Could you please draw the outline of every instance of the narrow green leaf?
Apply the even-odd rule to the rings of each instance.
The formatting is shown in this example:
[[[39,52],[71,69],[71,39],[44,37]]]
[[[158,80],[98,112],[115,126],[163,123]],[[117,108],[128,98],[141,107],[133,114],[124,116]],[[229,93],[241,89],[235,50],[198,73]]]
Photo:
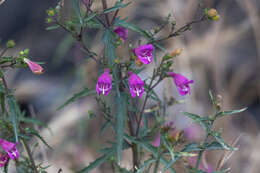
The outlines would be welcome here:
[[[95,90],[91,90],[87,88],[84,88],[83,90],[75,94],[62,105],[56,109],[59,110],[63,108],[73,102],[83,97],[90,96],[96,94],[96,91]]]
[[[111,66],[114,62],[115,57],[116,59],[116,54],[115,37],[115,33],[110,29],[105,29],[104,32],[103,37],[102,39],[105,45],[106,51],[105,49],[106,54],[105,52],[107,59],[108,57],[108,62]]]
[[[85,24],[86,23],[95,17],[97,14],[95,11],[94,13],[92,13],[84,19]]]
[[[73,0],[73,3],[74,9],[78,18],[81,25],[83,25],[83,21],[80,10],[79,0]]]
[[[107,153],[107,154],[100,157],[93,162],[89,164],[86,168],[84,168],[81,170],[75,173],[87,173],[91,171],[102,164],[103,163],[111,156],[113,152],[109,152],[111,153]]]
[[[168,140],[167,139],[166,135],[163,135],[162,138],[162,140],[167,149],[170,153],[172,161],[173,159],[174,161],[175,156],[173,148],[170,144]]]
[[[205,130],[208,132],[209,130],[209,125],[208,120],[210,120],[206,117],[202,117],[198,115],[186,112],[183,112],[184,114],[185,115],[192,119],[194,122],[198,122],[203,128]]]
[[[218,132],[212,132],[212,134],[215,138],[216,140],[224,149],[233,151],[238,149],[236,148],[234,148],[227,144],[225,142]]]
[[[59,25],[52,25],[54,26],[50,26],[45,29],[47,30],[54,30],[60,27]]]
[[[115,5],[115,6],[112,7],[104,10],[105,15],[107,13],[109,13],[115,11],[121,8],[123,8],[129,5],[131,2],[129,2],[125,4],[123,4],[119,2],[118,1]]]
[[[183,152],[188,152],[199,151],[203,149],[201,147],[200,144],[196,143],[189,143],[191,144],[187,144],[182,151]]]
[[[246,108],[242,108],[244,109],[234,110],[226,111],[222,111],[218,113],[217,114],[218,119],[220,117],[222,117],[226,115],[231,115],[243,112],[244,111],[248,109]]]
[[[52,149],[52,147],[45,141],[43,137],[38,134],[37,132],[33,132],[32,134],[39,138],[49,149]]]
[[[155,160],[157,159],[149,159],[143,162],[145,163],[141,166],[140,167],[137,171],[137,173],[143,173],[146,168],[151,164],[157,161]]]
[[[125,125],[126,107],[126,101],[125,96],[121,94],[121,96],[117,97],[117,123],[116,127],[117,137],[117,162],[119,166],[120,164],[121,156],[121,152],[123,147],[123,143],[124,131]]]
[[[19,115],[18,116],[19,111],[17,109],[18,106],[16,106],[16,101],[14,97],[12,96],[8,96],[7,98],[8,108],[9,110],[12,123],[15,137],[15,141],[17,142],[19,141],[18,136],[19,136],[18,132],[17,119]]]

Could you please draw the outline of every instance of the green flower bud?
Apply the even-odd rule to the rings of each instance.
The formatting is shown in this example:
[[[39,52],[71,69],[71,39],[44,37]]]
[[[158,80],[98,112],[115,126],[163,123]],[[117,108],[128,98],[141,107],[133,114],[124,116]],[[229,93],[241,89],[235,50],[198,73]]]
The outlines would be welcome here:
[[[12,48],[15,47],[15,43],[14,40],[9,40],[6,44],[7,49],[8,48]]]
[[[55,15],[55,11],[52,9],[51,9],[47,10],[48,17],[49,15],[51,17]]]
[[[25,55],[29,55],[29,49],[26,49],[23,51]]]
[[[50,23],[54,21],[53,20],[52,18],[46,18],[46,23]]]

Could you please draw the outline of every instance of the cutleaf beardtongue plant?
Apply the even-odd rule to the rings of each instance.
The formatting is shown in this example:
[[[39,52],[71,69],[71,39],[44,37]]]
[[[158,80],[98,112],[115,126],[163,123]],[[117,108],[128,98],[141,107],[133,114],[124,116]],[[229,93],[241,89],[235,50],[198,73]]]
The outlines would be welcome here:
[[[130,93],[133,98],[137,97],[135,96],[139,97],[142,97],[142,95],[144,91],[144,83],[139,76],[138,76],[132,72],[131,71],[127,73],[130,75],[130,76],[128,80],[129,87],[130,89]]]
[[[98,79],[96,86],[96,90],[98,95],[100,95],[101,92],[104,95],[106,95],[111,91],[112,87],[112,78],[109,74],[110,69],[109,71],[109,69],[104,69],[104,73],[101,75],[100,76]]]
[[[3,139],[0,139],[0,145],[5,152],[7,153],[9,157],[13,160],[17,159],[19,157],[19,153],[16,147],[17,143],[15,143],[9,142]]]
[[[29,67],[34,74],[42,74],[43,72],[43,68],[38,64],[26,58],[24,58],[24,61]]]
[[[154,48],[152,44],[144,44],[146,45],[142,45],[134,49],[134,51],[139,60],[144,64],[150,64],[153,60],[153,52]]]
[[[190,87],[189,85],[195,82],[192,80],[187,79],[186,77],[180,74],[172,72],[168,72],[168,75],[172,77],[176,86],[177,86],[179,93],[179,94],[183,96],[187,94],[190,94]]]

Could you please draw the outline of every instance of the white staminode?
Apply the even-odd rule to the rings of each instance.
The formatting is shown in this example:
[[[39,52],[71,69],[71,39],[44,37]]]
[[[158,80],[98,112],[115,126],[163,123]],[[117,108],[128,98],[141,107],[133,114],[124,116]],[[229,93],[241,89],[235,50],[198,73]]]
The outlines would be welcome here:
[[[142,92],[142,90],[140,89],[135,88],[133,91],[135,91],[133,92],[137,94],[138,97],[140,95],[138,94]]]
[[[100,88],[99,86],[99,90],[102,91],[103,96],[104,95],[106,91],[110,90],[108,89],[110,88],[105,88],[105,85],[103,83]]]

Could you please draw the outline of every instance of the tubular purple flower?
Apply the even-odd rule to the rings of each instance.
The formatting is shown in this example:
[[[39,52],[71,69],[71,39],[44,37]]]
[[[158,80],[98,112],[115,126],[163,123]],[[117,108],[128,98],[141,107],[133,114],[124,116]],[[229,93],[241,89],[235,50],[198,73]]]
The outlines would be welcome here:
[[[7,153],[9,157],[13,160],[17,159],[19,156],[19,152],[16,147],[17,143],[13,143],[5,140],[4,139],[0,139],[0,144],[3,150]]]
[[[110,69],[109,71],[109,69],[104,69],[104,73],[103,74],[99,76],[96,86],[96,90],[98,95],[100,95],[101,92],[104,95],[106,95],[111,91],[112,87],[112,78],[109,74]]]
[[[7,162],[8,162],[9,158],[10,157],[6,154],[2,153],[0,153],[0,167],[4,167]]]
[[[195,83],[194,82],[193,80],[189,80],[184,76],[180,74],[172,72],[168,72],[168,75],[172,77],[176,86],[177,86],[178,90],[180,94],[181,95],[183,96],[187,94],[190,94],[190,88],[189,84]]]
[[[119,34],[119,37],[123,39],[125,42],[127,40],[128,36],[128,29],[123,27],[118,26],[118,27],[115,28],[114,31],[118,36]]]
[[[156,135],[154,140],[152,144],[154,147],[159,147],[160,145],[160,133],[159,131]]]
[[[136,55],[143,64],[148,64],[152,62],[153,60],[153,52],[154,48],[152,44],[148,44],[146,45],[142,45],[134,49],[134,51]]]
[[[42,74],[43,72],[43,68],[38,64],[26,58],[24,58],[24,62],[27,63],[27,64],[31,70],[34,74]]]
[[[141,97],[144,91],[144,82],[140,79],[141,78],[132,72],[128,72],[128,73],[130,76],[128,82],[130,90],[130,93],[133,98],[135,98],[137,95],[137,97]]]

